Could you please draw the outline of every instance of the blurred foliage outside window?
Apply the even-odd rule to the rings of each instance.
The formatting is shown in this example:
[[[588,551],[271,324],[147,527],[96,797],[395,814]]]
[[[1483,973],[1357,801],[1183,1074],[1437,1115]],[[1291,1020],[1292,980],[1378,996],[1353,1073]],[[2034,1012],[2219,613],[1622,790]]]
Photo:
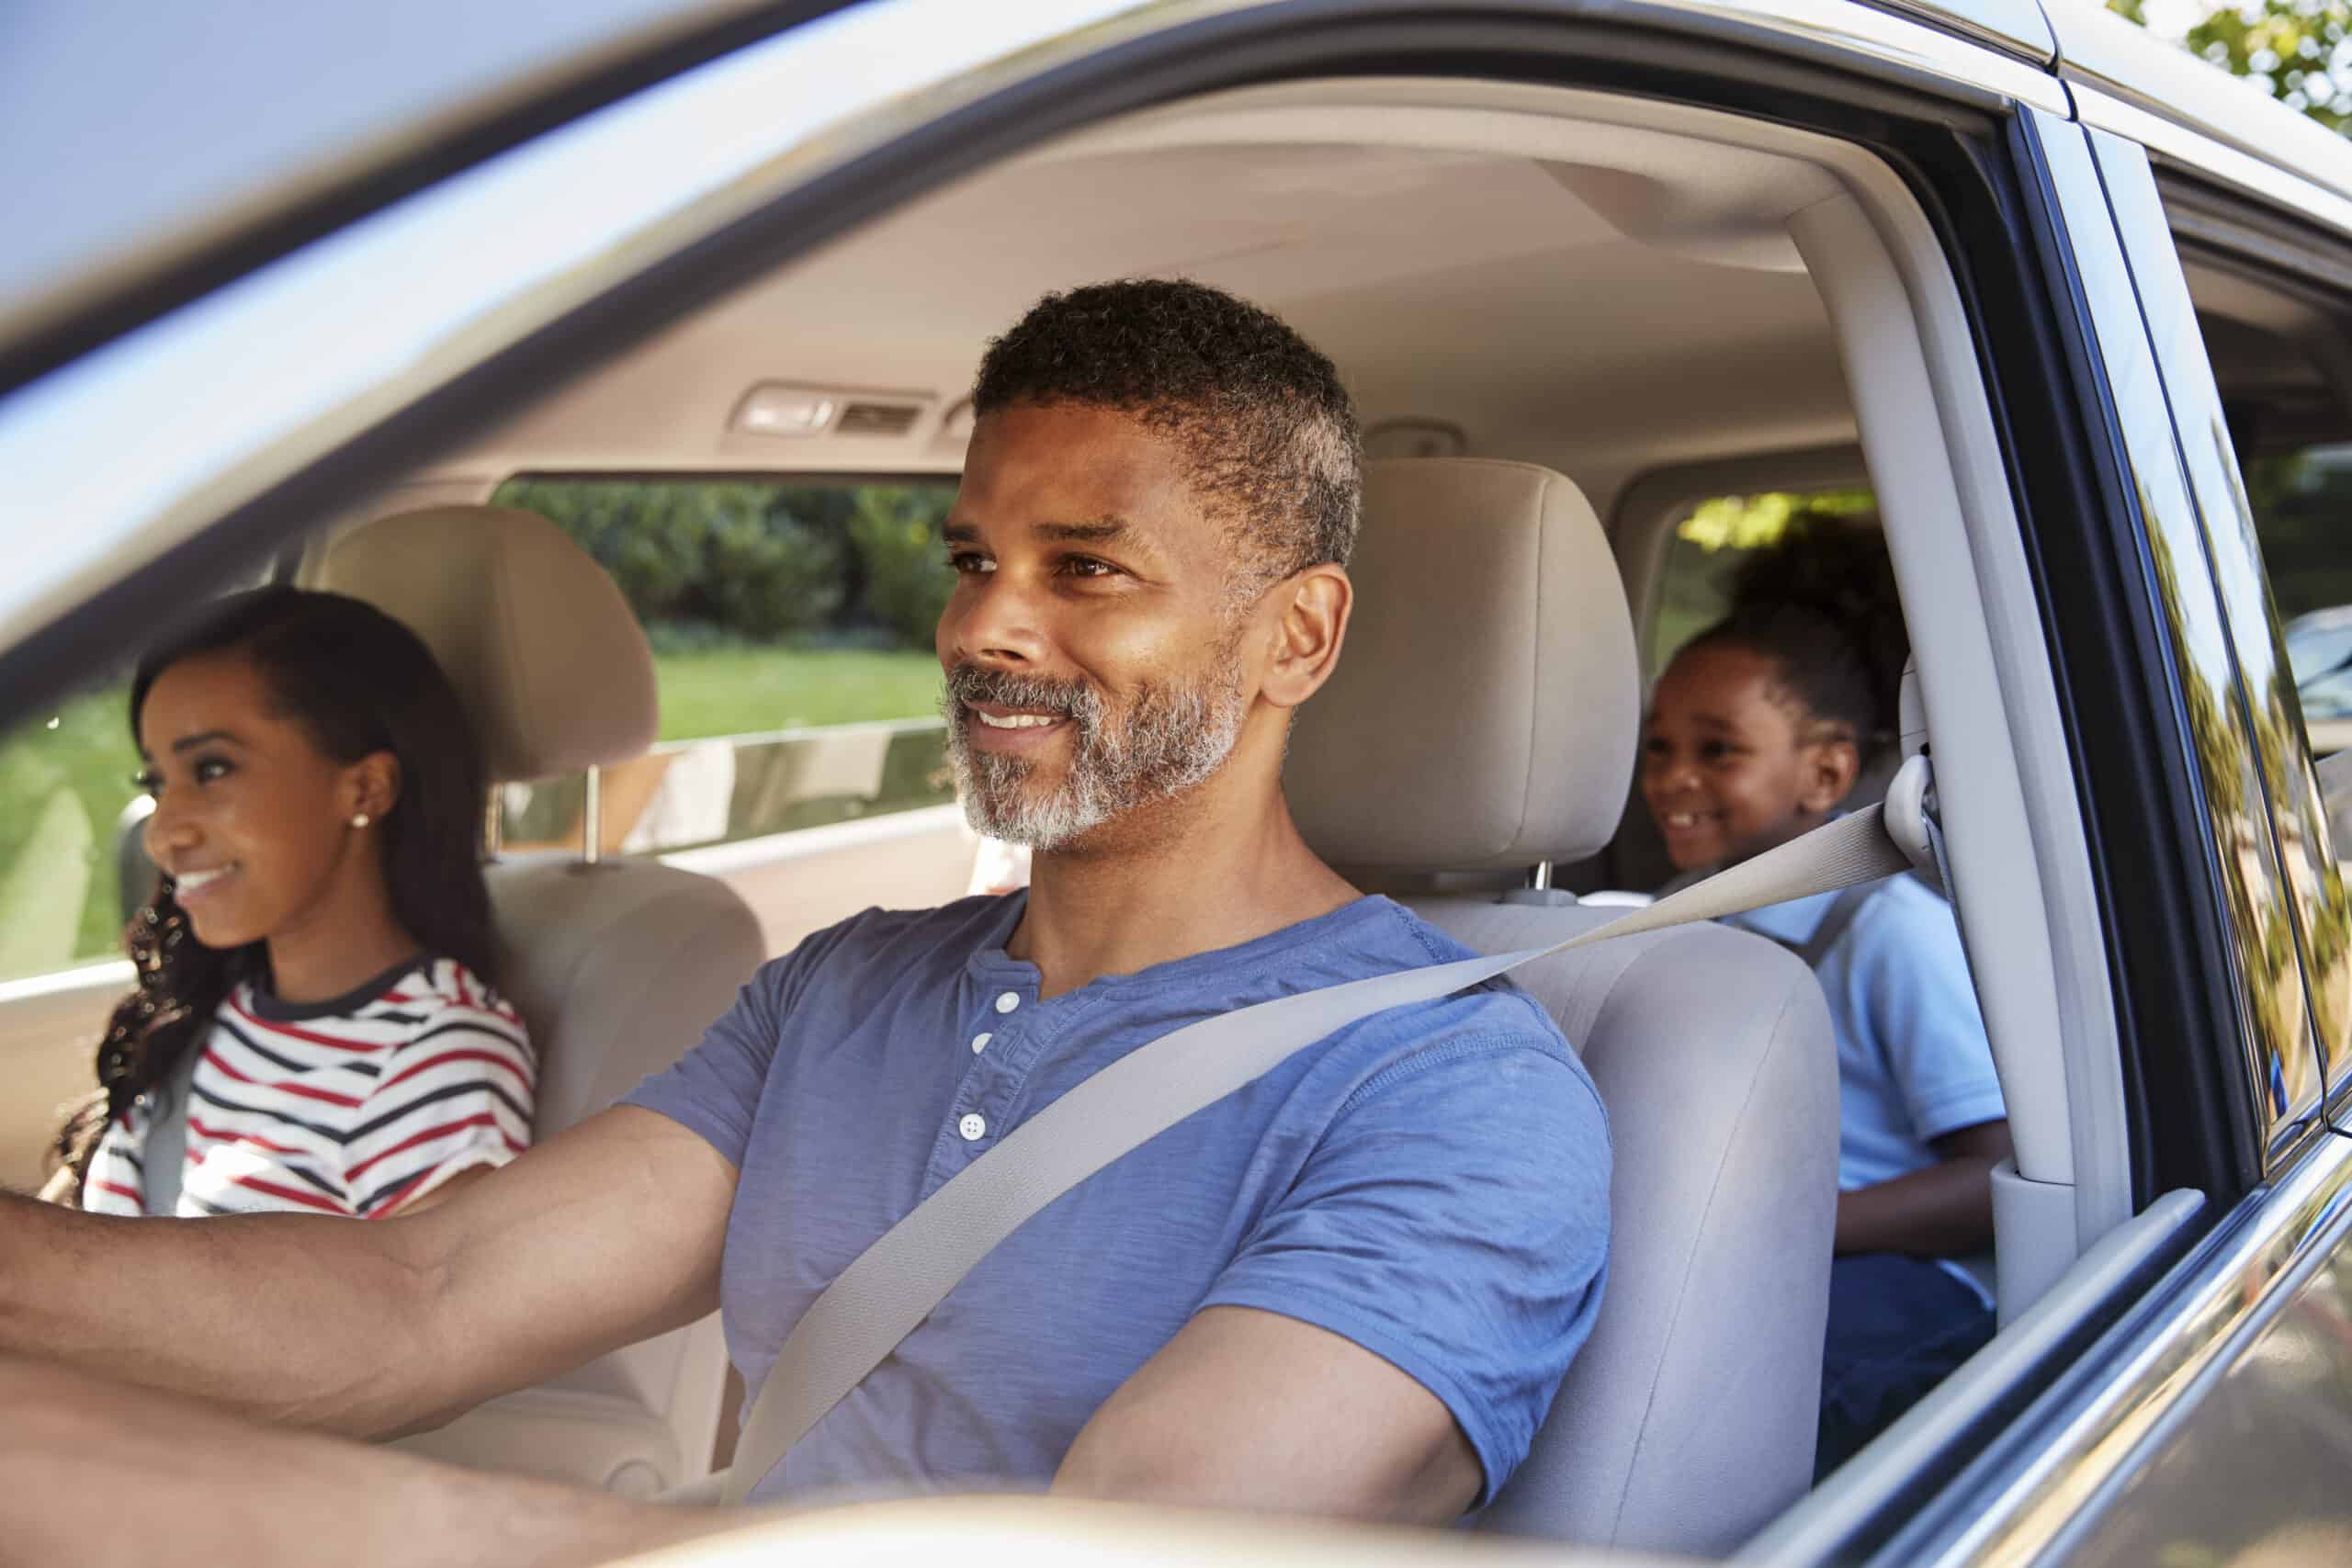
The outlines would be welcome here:
[[[1868,490],[1847,489],[1804,492],[1779,491],[1717,497],[1702,502],[1675,528],[1658,579],[1657,595],[1645,641],[1645,677],[1654,679],[1686,642],[1724,615],[1728,608],[1730,578],[1744,554],[1779,542],[1793,516],[1807,512],[1849,516],[1873,513],[1876,501]]]
[[[2340,134],[2352,123],[2352,0],[2255,0],[2251,4],[2216,8],[2180,32],[2176,41],[2213,66],[2255,82],[2275,97]],[[2154,17],[2147,0],[2108,0],[2108,8],[2145,27],[2178,15],[2158,2]],[[2169,37],[2171,28],[2152,28]]]
[[[654,647],[664,742],[651,758],[605,771],[604,837],[616,852],[650,852],[786,831],[942,803],[952,798],[936,709],[939,679],[933,628],[955,583],[939,533],[956,490],[952,478],[869,483],[521,477],[499,488],[492,502],[546,514],[608,570]],[[510,844],[572,844],[578,840],[585,788],[578,776],[506,786],[503,802]]]

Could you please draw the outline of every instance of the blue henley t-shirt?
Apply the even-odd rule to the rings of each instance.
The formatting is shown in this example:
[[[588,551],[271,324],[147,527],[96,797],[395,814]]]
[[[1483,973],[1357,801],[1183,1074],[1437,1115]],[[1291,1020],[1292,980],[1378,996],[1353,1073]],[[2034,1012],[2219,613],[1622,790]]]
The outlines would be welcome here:
[[[1481,1506],[1521,1461],[1597,1311],[1607,1266],[1610,1155],[1605,1114],[1589,1077],[1548,1016],[1519,988],[1500,980],[1451,998],[1392,1010],[1348,1027],[1114,1162],[1035,1215],[983,1259],[914,1333],[752,1489],[752,1501],[823,1492],[1044,1485],[1093,1411],[1203,1307],[1230,1304],[1274,1313],[1340,1334],[1413,1377],[1449,1408],[1482,1461]],[[866,910],[763,966],[695,1049],[628,1098],[701,1134],[740,1170],[722,1266],[723,1320],[731,1360],[756,1392],[786,1333],[825,1285],[884,1232],[1010,1131],[1096,1071],[1170,1030],[1252,1002],[1472,953],[1392,901],[1375,896],[1233,948],[1186,957],[1041,1001],[1039,971],[1004,952],[1027,897],[1017,893],[919,911]]]

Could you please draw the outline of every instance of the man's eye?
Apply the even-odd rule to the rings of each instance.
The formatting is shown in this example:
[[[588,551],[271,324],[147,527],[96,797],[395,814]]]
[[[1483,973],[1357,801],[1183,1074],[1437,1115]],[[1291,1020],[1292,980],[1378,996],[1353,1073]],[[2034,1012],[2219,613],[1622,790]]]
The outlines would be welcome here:
[[[953,550],[947,555],[947,563],[951,570],[960,574],[977,574],[991,572],[995,570],[995,563],[979,552],[967,550]]]
[[[1092,557],[1074,556],[1063,558],[1061,569],[1068,575],[1082,577],[1103,577],[1116,574],[1118,569],[1109,563]]]

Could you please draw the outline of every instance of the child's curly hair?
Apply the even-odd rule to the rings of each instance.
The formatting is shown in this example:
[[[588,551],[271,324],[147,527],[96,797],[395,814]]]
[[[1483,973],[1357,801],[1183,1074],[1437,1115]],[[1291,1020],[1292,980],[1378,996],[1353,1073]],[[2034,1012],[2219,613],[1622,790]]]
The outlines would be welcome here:
[[[1750,553],[1732,572],[1729,613],[1689,645],[1745,647],[1775,661],[1784,696],[1813,720],[1835,727],[1854,742],[1865,760],[1894,739],[1898,726],[1901,677],[1910,652],[1890,558],[1875,519],[1803,510],[1793,514],[1778,542]]]

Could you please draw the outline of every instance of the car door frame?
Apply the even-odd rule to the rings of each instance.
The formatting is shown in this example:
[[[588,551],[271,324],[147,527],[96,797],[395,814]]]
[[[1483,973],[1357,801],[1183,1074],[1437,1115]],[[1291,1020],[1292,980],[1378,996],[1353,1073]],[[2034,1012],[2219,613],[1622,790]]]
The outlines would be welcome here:
[[[2259,1106],[2262,1075],[2241,972],[2237,1014],[2245,1035],[2230,1061],[2240,1092],[2232,1110],[2260,1156],[2257,1171],[2240,1196],[2210,1204],[2211,1229],[2005,1431],[1946,1492],[1881,1544],[1876,1562],[1948,1562],[2110,1550],[2120,1502],[2169,1455],[2214,1451],[2221,1390],[2245,1401],[2246,1372],[2268,1351],[2310,1357],[2314,1312],[2340,1320],[2352,1305],[2352,1284],[2329,1265],[2352,1237],[2352,1142],[2324,1126],[2323,1091],[2296,1104]],[[2278,645],[2241,496],[2216,527],[2236,470],[2222,433],[2218,454],[2227,467],[2199,473],[2188,444],[2212,438],[2221,410],[2143,148],[2120,136],[2027,113],[2024,129],[2041,149],[2082,292],[2076,302],[2086,343],[2096,344],[2112,399],[2106,445],[2118,479],[2131,472],[2147,558],[2143,588],[2163,621],[2178,684],[2188,686],[2192,656],[2227,675],[2221,707],[2236,751],[2216,747],[2182,716],[2177,732],[2206,790],[2232,767],[2252,781],[2276,868],[2279,817],[2273,793],[2294,790],[2249,738],[2244,666]],[[2234,964],[2262,937],[2221,899]],[[2288,1021],[2306,1049],[2315,1046],[2307,1007]],[[2172,538],[2173,570],[2155,570],[2154,540]],[[2282,1458],[2301,1460],[2301,1434],[2288,1427]],[[2222,1441],[2246,1440],[2244,1404]],[[2177,126],[2167,136],[2174,156],[2194,144]],[[2300,933],[2293,956],[2307,995]],[[2218,862],[2221,848],[2209,831],[2203,847]],[[2300,743],[2289,764],[2310,767]],[[2292,898],[2274,900],[2298,920]]]
[[[2064,107],[2036,62],[1997,60],[1949,36],[1876,11],[1840,7],[1834,35],[1811,6],[1651,3],[1607,7],[1599,20],[1579,6],[1494,6],[1475,16],[1430,6],[1365,4],[1358,16],[1269,0],[1132,16],[1080,45],[1036,38],[1028,55],[965,67],[947,100],[876,108],[812,164],[749,158],[720,202],[647,217],[639,241],[667,259],[650,267],[596,244],[573,254],[598,263],[555,284],[537,271],[467,299],[468,333],[434,340],[410,376],[387,376],[363,398],[328,381],[302,409],[275,409],[194,495],[130,518],[94,551],[70,610],[0,657],[0,693],[18,705],[59,668],[86,668],[120,626],[167,624],[185,588],[293,535],[351,494],[372,489],[503,400],[591,363],[777,261],[997,152],[1012,118],[1027,141],[1139,104],[1229,84],[1246,50],[1256,74],[1495,59],[1574,85],[1669,92],[1696,59],[1722,73],[1705,101],[1786,120],[1796,104],[1864,146],[1889,146],[1928,203],[1973,304],[2018,332],[1979,333],[1979,351],[2009,447],[2010,481],[2031,532],[2047,625],[2064,619],[2064,565],[2109,547],[2059,519],[2132,520],[2113,474],[2086,466],[2078,450],[2106,392],[2098,361],[2050,302],[2052,275],[2079,296],[2063,248],[2019,246],[2018,235],[2049,231],[2052,212],[2030,184],[2030,148],[2014,139],[1955,144],[1907,129],[1907,116],[2000,128],[2013,102]],[[1949,1491],[1972,1450],[2059,1382],[2086,1337],[2146,1309],[2137,1286],[2186,1245],[2196,1205],[2155,1201],[2165,1169],[2141,1177],[2145,1210],[2122,1262],[2101,1258],[2042,1337],[2017,1340],[1993,1383],[1980,1379],[1951,1426],[1896,1479],[1858,1472],[1841,1543],[1883,1547],[1924,1502]],[[2110,767],[2089,739],[2179,736],[2162,632],[2127,592],[2132,562],[2113,558],[2094,570],[2089,628],[2126,628],[2103,654],[2061,638],[2069,678],[2098,694],[2069,715],[2086,811],[2100,843],[2145,826],[2177,829],[2190,794],[2163,745]],[[2161,1034],[2192,1061],[2237,1037],[2234,1009],[2207,983],[2222,942],[2195,915],[2208,885],[2188,857],[2099,858],[2101,928],[2121,1008],[2170,1021]],[[2143,1105],[2176,1099],[2177,1117],[2202,1124],[2192,1152],[2216,1197],[2230,1201],[2251,1177],[2241,1141],[2211,1124],[2207,1106],[2158,1071],[2141,1086]],[[2100,786],[2119,777],[2146,786],[2107,799]],[[133,333],[119,348],[175,324],[166,319]]]

